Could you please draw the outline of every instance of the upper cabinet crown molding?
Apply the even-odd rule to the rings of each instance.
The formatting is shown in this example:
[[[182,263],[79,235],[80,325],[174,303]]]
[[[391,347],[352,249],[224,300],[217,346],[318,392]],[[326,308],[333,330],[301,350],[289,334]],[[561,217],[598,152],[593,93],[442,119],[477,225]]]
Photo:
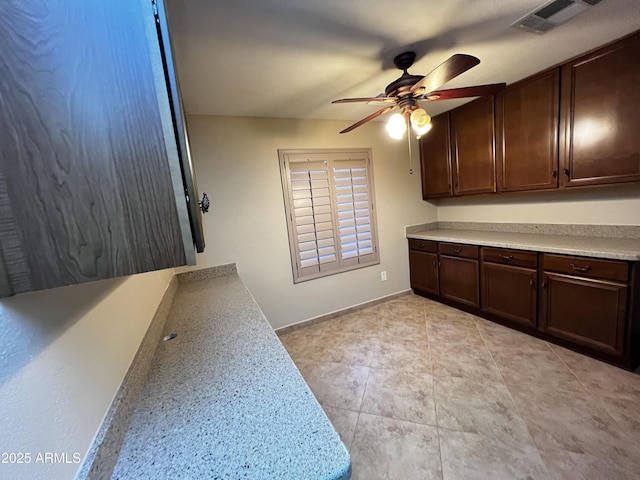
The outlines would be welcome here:
[[[6,2],[0,11],[0,96],[3,112],[0,118],[0,296],[138,273],[194,263],[195,253],[183,176],[191,173],[181,165],[186,153],[179,147],[175,119],[180,107],[167,87],[174,66],[162,55],[171,46],[161,43],[151,0],[82,1],[70,8],[66,0],[52,0],[45,5],[15,0]],[[189,191],[190,201],[197,201],[196,191]]]

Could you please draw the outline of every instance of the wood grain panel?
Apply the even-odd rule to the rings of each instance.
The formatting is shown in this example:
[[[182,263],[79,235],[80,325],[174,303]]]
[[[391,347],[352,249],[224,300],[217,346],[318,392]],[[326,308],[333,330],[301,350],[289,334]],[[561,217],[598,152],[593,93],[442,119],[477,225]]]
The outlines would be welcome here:
[[[487,263],[483,263],[481,269],[481,286],[482,310],[526,327],[536,327],[537,320],[536,313],[537,295],[536,291],[537,275],[536,270],[506,265]]]
[[[440,295],[444,298],[469,306],[476,308],[480,307],[479,296],[479,272],[477,260],[444,256],[440,256],[439,270],[440,284]]]
[[[494,116],[494,97],[485,97],[477,100],[458,108],[451,113],[451,132],[454,191],[455,195],[482,193],[492,193],[496,191],[495,172],[495,139]]]
[[[564,186],[574,186],[636,181],[640,181],[640,138],[637,127],[640,121],[640,64],[638,60],[640,49],[640,33],[627,38],[568,63],[562,69],[562,129],[565,139],[562,156],[564,169],[563,182]]]
[[[517,191],[556,188],[558,184],[558,126],[559,104],[559,69],[555,69],[510,86],[496,97],[496,112],[497,130],[496,134],[498,183],[500,191]]]
[[[432,119],[432,129],[420,139],[420,150],[423,199],[451,196],[453,192],[452,189],[451,166],[451,151],[449,121],[449,114],[445,113],[437,116]]]
[[[27,274],[31,284],[29,288],[14,285],[15,292],[52,287],[170,267],[185,263],[164,145],[153,77],[150,64],[140,2],[120,0],[105,3],[94,0],[70,3],[65,1],[25,2],[15,0],[4,4],[0,16],[0,99],[4,113],[0,119],[0,170],[6,179],[8,197],[13,212],[2,211],[1,222],[13,223],[20,238],[21,252],[4,256],[10,275]],[[18,254],[28,259],[26,273],[8,266]]]

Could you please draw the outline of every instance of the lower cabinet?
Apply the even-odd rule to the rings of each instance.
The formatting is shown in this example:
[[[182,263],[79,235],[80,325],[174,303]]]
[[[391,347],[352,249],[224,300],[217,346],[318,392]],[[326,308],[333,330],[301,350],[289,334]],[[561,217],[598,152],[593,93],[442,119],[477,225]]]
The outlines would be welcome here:
[[[575,349],[626,368],[635,369],[640,363],[640,263],[551,254],[540,254],[535,252],[410,239],[409,252],[411,275],[411,287],[418,293],[464,309],[471,312]]]
[[[489,263],[483,263],[481,284],[482,310],[489,313],[527,327],[536,327],[536,313],[537,293],[536,289],[537,277],[537,271],[529,268]]]
[[[478,274],[478,260],[441,256],[439,265],[440,269],[440,296],[447,299],[466,305],[474,307],[479,307]]]
[[[564,339],[616,357],[623,357],[625,353],[625,335],[626,331],[628,287],[626,280],[627,262],[618,262],[557,256],[545,255],[541,299],[540,330],[555,337]],[[577,268],[581,269],[580,276],[548,271],[550,268],[561,272],[565,269],[560,264],[563,260],[573,272]],[[606,277],[617,276],[618,280],[609,278],[589,278],[585,275]],[[618,275],[610,274],[616,269],[620,270]],[[602,273],[598,274],[598,266]]]

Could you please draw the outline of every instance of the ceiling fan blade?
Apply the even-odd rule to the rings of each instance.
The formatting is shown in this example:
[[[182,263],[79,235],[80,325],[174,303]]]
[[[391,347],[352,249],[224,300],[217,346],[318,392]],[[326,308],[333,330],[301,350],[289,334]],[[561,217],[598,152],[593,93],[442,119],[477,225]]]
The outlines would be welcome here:
[[[395,105],[391,105],[379,110],[348,127],[340,132],[340,134],[347,133],[351,131],[369,121],[374,119],[383,114],[395,108]]]
[[[370,97],[368,98],[347,98],[343,99],[335,100],[331,102],[332,104],[343,103],[366,102],[395,102],[396,98],[394,97]]]
[[[494,84],[491,84],[458,88],[432,91],[424,95],[424,100],[429,101],[447,100],[452,99],[471,97],[488,96],[496,94],[505,88],[506,83],[498,83]]]
[[[422,79],[412,86],[410,91],[413,93],[419,89],[424,88],[424,92],[430,92],[438,88],[449,81],[480,63],[480,60],[476,57],[464,54],[455,54],[448,59],[422,78]]]

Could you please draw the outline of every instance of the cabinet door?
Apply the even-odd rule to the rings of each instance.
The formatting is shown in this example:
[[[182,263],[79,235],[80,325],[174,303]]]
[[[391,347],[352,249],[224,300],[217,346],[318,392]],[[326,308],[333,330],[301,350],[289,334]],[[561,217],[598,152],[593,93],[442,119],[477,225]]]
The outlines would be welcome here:
[[[558,68],[509,87],[499,94],[496,99],[497,149],[497,165],[498,187],[499,191],[517,191],[556,188],[558,184],[558,153],[559,77]]]
[[[545,272],[542,285],[540,329],[546,333],[615,356],[622,357],[624,353],[624,344],[627,290],[627,286],[616,283]]]
[[[449,114],[445,113],[432,119],[432,129],[420,139],[420,147],[421,169],[423,199],[448,196],[452,196],[451,161],[451,149],[449,123]]]
[[[440,296],[447,299],[455,301],[462,304],[474,307],[479,307],[478,261],[473,259],[459,258],[444,256],[440,256],[440,269],[439,273],[440,277]]]
[[[453,166],[454,194],[459,195],[481,193],[490,193],[496,191],[495,173],[494,120],[494,97],[485,97],[458,108],[451,113],[452,159]]]
[[[640,120],[640,66],[639,58],[640,46],[640,35],[635,35],[576,60],[562,67],[562,130],[564,138],[562,155],[564,171],[562,178],[565,186],[601,184],[634,181],[640,181],[640,136],[637,131]]]
[[[536,291],[537,271],[532,269],[489,263],[482,263],[482,269],[481,286],[482,310],[524,326],[531,327],[536,327],[536,306],[537,298]]]
[[[168,143],[173,142],[172,157],[178,156],[169,108],[159,106],[168,102],[151,2],[123,0],[75,2],[72,8],[67,0],[54,0],[44,3],[16,1],[3,2],[0,14],[0,102],[2,106],[0,126],[0,296],[173,267],[187,263],[187,243],[191,238],[179,162],[169,163]],[[183,191],[176,191],[175,177]],[[158,54],[152,63],[150,51]],[[178,208],[176,196],[182,199]]]
[[[433,253],[429,253],[409,250],[410,274],[410,281],[412,289],[433,294],[437,296],[439,292],[438,285],[438,277],[437,254]]]

